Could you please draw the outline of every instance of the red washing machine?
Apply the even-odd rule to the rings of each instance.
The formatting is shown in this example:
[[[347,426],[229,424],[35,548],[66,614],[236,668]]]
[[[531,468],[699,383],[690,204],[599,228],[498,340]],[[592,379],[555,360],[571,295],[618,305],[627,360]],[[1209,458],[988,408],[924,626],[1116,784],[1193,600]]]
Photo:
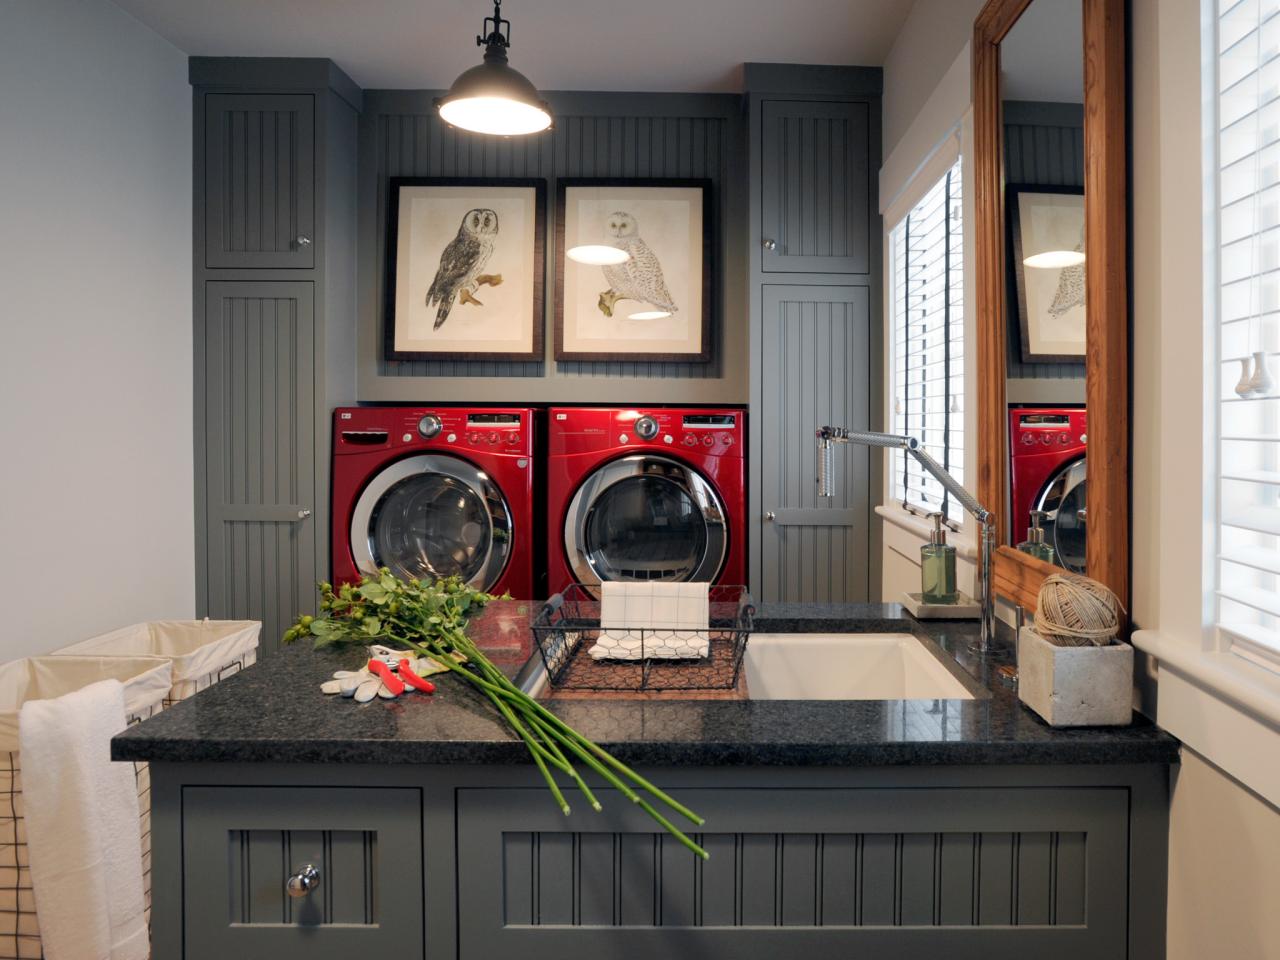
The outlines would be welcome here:
[[[332,573],[335,583],[348,582],[384,566],[400,577],[426,579],[457,575],[476,588],[521,599],[533,599],[533,411],[525,408],[369,407],[337,409],[334,413],[332,535]]]
[[[1040,408],[1036,407],[1012,407],[1009,412],[1010,435],[1012,531],[1014,544],[1026,541],[1032,511],[1041,511],[1047,516],[1043,522],[1045,542],[1054,548],[1059,564],[1071,571],[1084,573],[1085,564],[1087,412],[1083,407]]]
[[[746,583],[745,411],[720,409],[552,408],[549,412],[548,465],[548,571],[550,592],[558,592],[573,581],[592,587],[603,581],[700,581],[733,585]]]

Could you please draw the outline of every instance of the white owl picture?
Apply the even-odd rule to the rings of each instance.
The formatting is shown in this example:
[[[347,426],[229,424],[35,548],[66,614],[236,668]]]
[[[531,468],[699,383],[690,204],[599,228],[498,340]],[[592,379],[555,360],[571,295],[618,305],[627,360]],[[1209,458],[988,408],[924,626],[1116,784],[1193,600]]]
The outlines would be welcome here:
[[[555,352],[558,359],[610,359],[651,358],[705,360],[710,354],[707,339],[709,308],[705,295],[709,256],[706,207],[709,187],[702,181],[561,181],[559,203],[561,242],[557,260],[559,287]]]
[[[529,359],[542,357],[543,301],[543,202],[546,187],[542,181],[493,181],[487,182],[400,179],[392,182],[394,221],[389,225],[387,359]]]

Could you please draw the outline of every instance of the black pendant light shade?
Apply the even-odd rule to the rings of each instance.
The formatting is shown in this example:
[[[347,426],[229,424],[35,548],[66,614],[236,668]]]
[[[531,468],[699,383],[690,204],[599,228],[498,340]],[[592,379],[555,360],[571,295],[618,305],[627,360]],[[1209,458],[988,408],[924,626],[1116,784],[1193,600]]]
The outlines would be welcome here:
[[[501,18],[501,0],[495,0],[494,15],[484,21],[483,33],[476,38],[478,45],[485,47],[483,63],[460,74],[446,95],[435,102],[441,118],[453,126],[479,133],[508,136],[534,133],[548,128],[552,121],[549,107],[539,96],[537,89],[524,75],[508,65],[507,50],[510,44],[510,21]]]

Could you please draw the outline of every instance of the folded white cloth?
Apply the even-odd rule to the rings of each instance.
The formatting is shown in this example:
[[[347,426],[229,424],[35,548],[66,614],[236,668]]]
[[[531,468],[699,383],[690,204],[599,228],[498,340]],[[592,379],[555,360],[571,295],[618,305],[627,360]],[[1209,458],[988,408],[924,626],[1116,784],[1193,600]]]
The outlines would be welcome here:
[[[124,688],[118,680],[104,680],[54,699],[32,700],[22,705],[19,726],[24,804],[31,874],[45,958],[49,960],[147,960],[150,939],[145,921],[138,797],[131,763],[110,761],[110,739],[126,727]]]
[[[601,585],[601,631],[596,644],[588,651],[593,658],[623,660],[705,658],[710,653],[708,583],[641,583],[607,582]]]

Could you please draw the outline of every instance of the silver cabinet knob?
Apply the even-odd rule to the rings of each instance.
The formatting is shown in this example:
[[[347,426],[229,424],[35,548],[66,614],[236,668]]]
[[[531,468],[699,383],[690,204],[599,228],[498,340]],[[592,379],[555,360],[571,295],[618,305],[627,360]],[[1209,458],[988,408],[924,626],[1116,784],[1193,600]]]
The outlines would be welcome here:
[[[299,872],[289,877],[286,883],[286,893],[292,898],[300,898],[306,896],[320,886],[320,874],[313,864],[305,864]]]
[[[297,515],[299,520],[304,520],[310,518],[312,514],[312,510],[305,508],[299,510]]]
[[[776,241],[770,238],[766,238],[761,242],[765,250],[772,251],[776,249]]]
[[[311,238],[305,235],[299,235],[296,239],[296,243],[301,249],[311,245],[312,241]]]
[[[771,522],[776,520],[776,513],[773,511],[768,511],[765,516],[767,521]]]

